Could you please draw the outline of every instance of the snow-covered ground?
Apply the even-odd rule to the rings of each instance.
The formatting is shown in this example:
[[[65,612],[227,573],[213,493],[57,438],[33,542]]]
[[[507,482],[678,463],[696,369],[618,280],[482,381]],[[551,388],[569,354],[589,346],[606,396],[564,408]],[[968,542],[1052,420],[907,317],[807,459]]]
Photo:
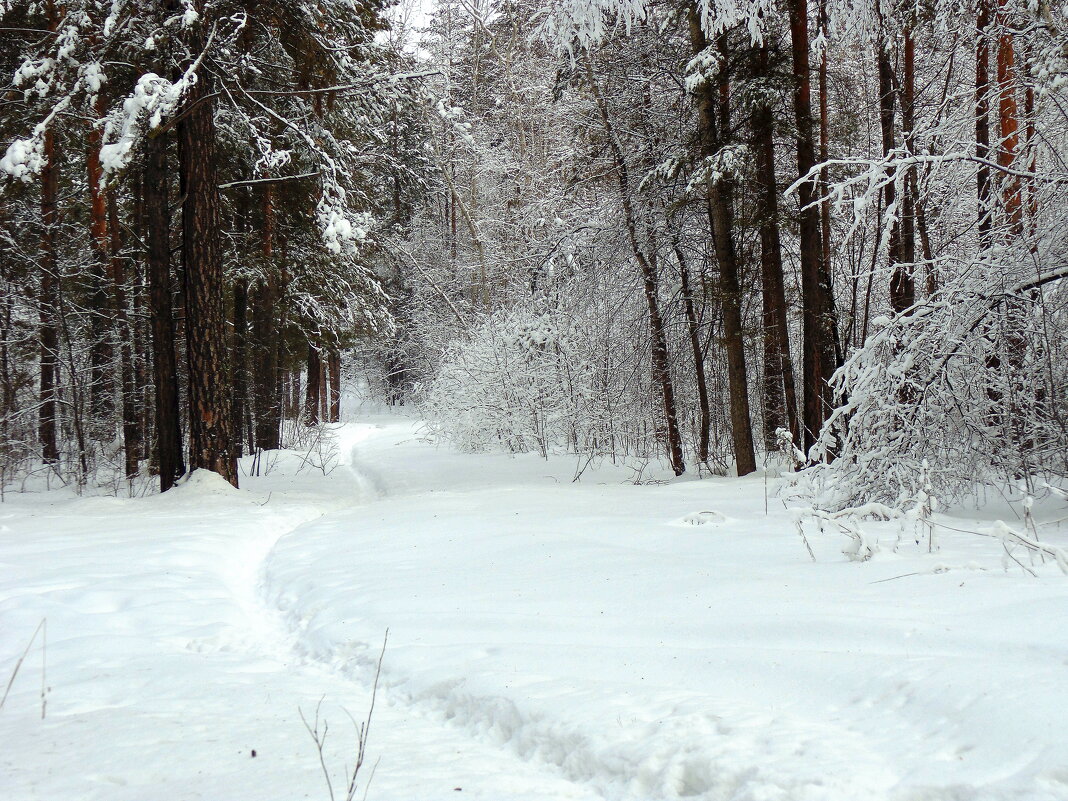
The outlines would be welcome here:
[[[76,498],[62,492],[9,496],[0,508],[0,691],[41,620],[47,618],[47,651],[37,637],[0,712],[0,798],[257,801],[329,797],[315,748],[299,714],[330,722],[324,754],[338,800],[353,756],[353,722],[366,716],[382,638],[390,630],[358,798],[375,767],[367,798],[392,801],[699,798],[729,801],[1037,801],[1068,799],[1068,580],[1052,565],[1005,569],[997,541],[942,529],[936,555],[906,538],[894,552],[897,524],[868,524],[883,546],[869,563],[843,557],[844,537],[808,531],[818,561],[811,562],[790,515],[764,478],[683,480],[634,486],[624,468],[592,467],[574,484],[575,460],[461,454],[425,443],[413,422],[381,415],[339,428],[341,466],[326,474],[285,453],[265,478],[246,478],[239,492],[204,474],[166,495],[138,499]],[[1043,536],[1068,545],[1068,529],[1052,527]],[[955,528],[976,528],[976,521],[942,518]],[[42,662],[47,714],[41,720]]]

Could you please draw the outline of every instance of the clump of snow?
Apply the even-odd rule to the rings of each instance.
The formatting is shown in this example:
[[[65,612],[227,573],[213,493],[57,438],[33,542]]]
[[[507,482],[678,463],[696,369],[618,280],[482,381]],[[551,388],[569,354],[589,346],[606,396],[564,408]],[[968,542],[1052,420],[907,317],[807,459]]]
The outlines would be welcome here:
[[[174,489],[183,496],[186,502],[194,502],[197,496],[231,495],[241,492],[218,473],[204,469],[197,469],[189,473],[178,481]]]
[[[721,513],[714,511],[698,511],[687,514],[681,519],[680,523],[684,525],[694,526],[709,525],[717,525],[726,522],[726,518]]]

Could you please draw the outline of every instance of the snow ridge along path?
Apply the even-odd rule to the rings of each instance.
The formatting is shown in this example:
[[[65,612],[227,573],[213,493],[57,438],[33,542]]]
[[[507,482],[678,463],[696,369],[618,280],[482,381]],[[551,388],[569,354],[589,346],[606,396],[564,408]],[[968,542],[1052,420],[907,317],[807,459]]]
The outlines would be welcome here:
[[[839,538],[813,538],[819,562],[811,564],[781,503],[766,514],[763,480],[682,481],[639,488],[624,482],[630,472],[603,467],[571,485],[575,461],[456,453],[421,442],[412,422],[384,417],[339,429],[343,465],[325,476],[286,453],[267,477],[246,480],[239,492],[206,475],[168,495],[138,500],[17,497],[0,507],[0,674],[4,682],[38,621],[48,616],[48,716],[40,721],[38,648],[31,652],[0,715],[0,798],[327,799],[314,748],[297,711],[312,715],[319,700],[331,727],[325,755],[338,784],[354,743],[345,709],[362,719],[384,630],[391,631],[363,781],[378,761],[369,799],[708,799],[736,801],[964,801],[1068,800],[1068,581],[1040,566],[1037,580],[1002,571],[999,554],[978,538],[945,539],[940,555],[905,546],[862,565],[846,563]]]

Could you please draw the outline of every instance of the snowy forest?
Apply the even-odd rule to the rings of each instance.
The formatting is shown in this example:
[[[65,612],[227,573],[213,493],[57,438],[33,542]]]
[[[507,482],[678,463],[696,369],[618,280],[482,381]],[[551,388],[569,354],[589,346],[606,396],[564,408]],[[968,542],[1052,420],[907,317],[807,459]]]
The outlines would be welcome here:
[[[466,448],[667,459],[673,471],[746,475],[773,458],[820,466],[813,478],[829,506],[874,500],[901,505],[929,484],[943,497],[962,498],[980,483],[1036,489],[1065,475],[1068,450],[1063,192],[1067,183],[1063,91],[1068,51],[1057,8],[1031,4],[696,2],[442,2],[414,32],[383,2],[330,4],[8,3],[4,16],[4,189],[0,367],[3,480],[46,468],[64,483],[157,472],[164,491],[188,468],[211,469],[237,484],[236,458],[300,438],[300,426],[338,420],[341,377],[353,353],[383,398],[421,407],[435,434]]]
[[[205,729],[183,742],[175,798],[424,798],[790,801],[1066,801],[1068,498],[1068,3],[1031,0],[0,0],[0,686],[0,796],[142,799],[160,791],[164,736],[132,712],[148,708],[177,738],[191,712]],[[258,786],[210,749],[218,741],[245,755],[263,731],[277,760]],[[283,705],[226,712],[258,671]],[[63,724],[64,715],[115,731],[118,757]],[[48,682],[66,670],[87,694],[64,713]],[[81,778],[54,769],[59,741],[93,767]],[[131,649],[134,701],[111,675]],[[348,727],[327,746],[323,700]],[[82,628],[111,644],[100,658]],[[151,759],[130,755],[148,737]]]

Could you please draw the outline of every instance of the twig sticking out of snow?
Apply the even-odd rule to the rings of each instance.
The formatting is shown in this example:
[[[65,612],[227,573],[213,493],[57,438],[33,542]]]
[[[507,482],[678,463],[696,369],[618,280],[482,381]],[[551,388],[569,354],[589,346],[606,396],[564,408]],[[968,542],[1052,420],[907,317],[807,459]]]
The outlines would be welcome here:
[[[1057,547],[1040,542],[1024,533],[1015,530],[1002,521],[996,521],[989,530],[989,534],[1001,540],[1005,549],[1006,555],[1018,564],[1027,572],[1034,576],[1035,572],[1021,563],[1015,557],[1010,550],[1010,546],[1021,546],[1031,553],[1050,557],[1055,561],[1062,572],[1068,575],[1068,551]]]
[[[47,694],[49,690],[46,680],[47,626],[47,618],[43,618],[35,630],[22,654],[17,661],[8,682],[3,695],[0,699],[0,709],[2,709],[5,703],[20,669],[25,659],[37,638],[39,633],[42,637],[42,660],[40,697],[41,703],[41,718],[44,719],[46,714]]]
[[[803,530],[803,523],[806,519],[815,521],[822,532],[828,524],[848,536],[853,542],[842,551],[852,561],[868,561],[879,549],[878,539],[864,532],[859,523],[861,518],[873,516],[887,521],[903,515],[899,511],[880,503],[869,503],[832,512],[811,508],[793,509],[797,528],[814,561],[816,561]]]
[[[369,730],[374,709],[383,660],[389,633],[387,629],[377,664],[372,689],[371,699],[366,718],[363,722],[358,723],[347,709],[342,709],[353,723],[356,739],[356,754],[355,763],[351,771],[346,770],[347,783],[344,801],[354,801],[359,773],[364,763]],[[326,784],[330,801],[335,801],[335,795],[330,771],[326,763],[324,748],[328,732],[328,722],[323,717],[320,731],[320,711],[325,695],[317,704],[313,723],[309,723],[302,710],[298,708],[298,712],[306,729],[316,745],[319,762]],[[367,790],[378,766],[376,761],[366,786]],[[367,793],[365,788],[364,799]]]

